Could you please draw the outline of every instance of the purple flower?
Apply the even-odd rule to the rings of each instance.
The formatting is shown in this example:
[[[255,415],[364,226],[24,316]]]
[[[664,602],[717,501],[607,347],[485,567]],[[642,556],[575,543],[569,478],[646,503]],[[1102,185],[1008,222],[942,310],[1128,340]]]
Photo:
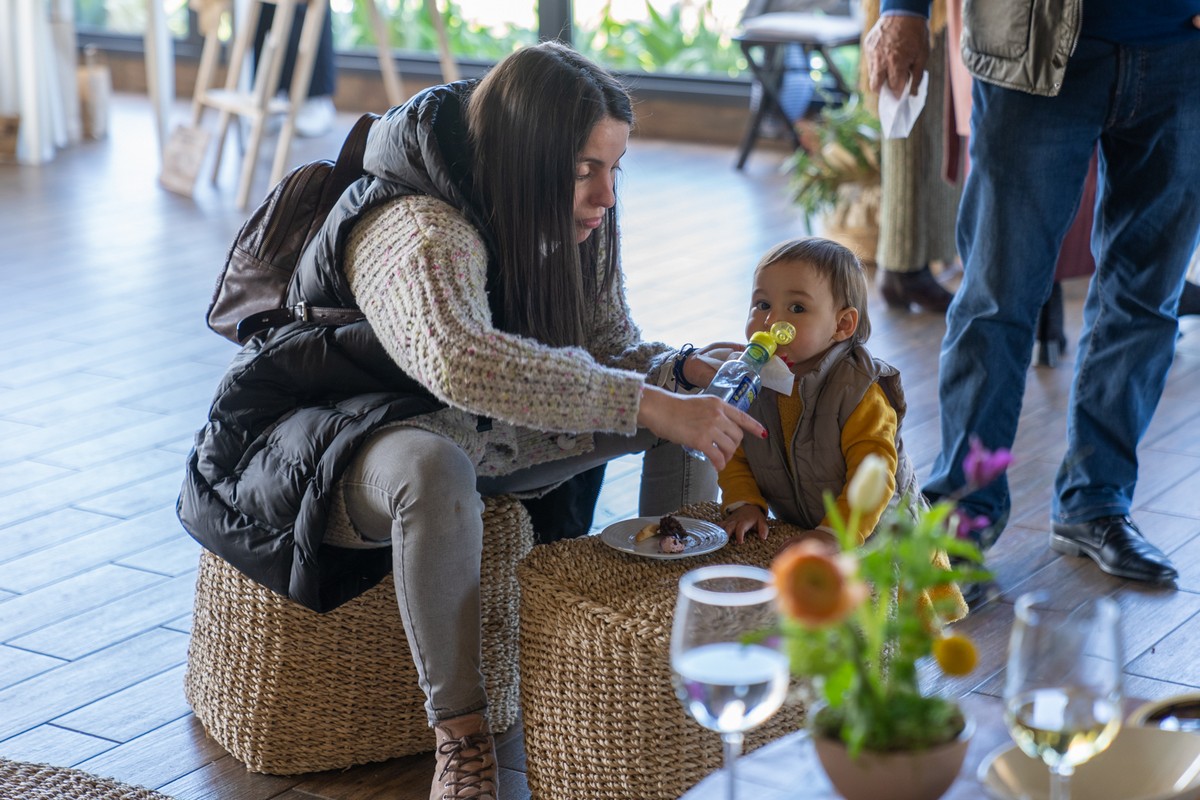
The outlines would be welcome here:
[[[978,515],[973,517],[959,510],[954,513],[954,523],[956,527],[956,536],[961,539],[973,539],[972,534],[977,531],[985,530],[991,523],[990,519],[983,515]]]
[[[963,462],[963,468],[969,487],[974,488],[979,488],[990,483],[1002,474],[1012,462],[1011,452],[1003,448],[991,452],[983,446],[977,436],[972,435],[969,442],[970,448]]]

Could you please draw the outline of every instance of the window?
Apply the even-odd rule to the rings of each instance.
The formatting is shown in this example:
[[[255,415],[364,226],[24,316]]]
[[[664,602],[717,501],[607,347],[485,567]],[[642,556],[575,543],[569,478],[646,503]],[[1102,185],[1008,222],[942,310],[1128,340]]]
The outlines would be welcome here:
[[[537,41],[538,23],[537,11],[530,3],[495,0],[450,0],[449,4],[438,2],[446,21],[446,33],[452,53],[473,60],[493,62],[524,45]],[[437,53],[436,29],[428,12],[426,0],[379,0],[380,8],[388,24],[392,48],[402,51]],[[341,51],[370,50],[375,44],[372,27],[363,0],[330,0],[334,16],[334,33],[335,49]]]
[[[573,25],[570,36],[575,46],[602,64],[621,72],[732,77],[742,77],[746,62],[731,39],[746,0],[539,0],[439,0],[452,53],[464,61],[491,63],[516,49],[548,35],[557,35],[569,19]],[[392,47],[403,53],[437,54],[437,35],[425,0],[377,0],[388,24]],[[75,0],[77,29],[84,34],[106,34],[140,39],[145,28],[146,0]],[[375,44],[370,17],[363,0],[330,0],[337,52],[371,52]],[[166,0],[170,31],[179,39],[194,38],[195,15],[189,13],[186,0]]]
[[[75,0],[76,27],[82,31],[132,35],[141,38],[146,28],[146,0]],[[186,0],[166,0],[165,8],[167,12],[169,29],[175,38],[188,38],[190,26]]]
[[[746,69],[746,62],[731,37],[738,25],[746,0],[574,0],[574,43],[579,50],[600,63],[616,71],[737,77]]]

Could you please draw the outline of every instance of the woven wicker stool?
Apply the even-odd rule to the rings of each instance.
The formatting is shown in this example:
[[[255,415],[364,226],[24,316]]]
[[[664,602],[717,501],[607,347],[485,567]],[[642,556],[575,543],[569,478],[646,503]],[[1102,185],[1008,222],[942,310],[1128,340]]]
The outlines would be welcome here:
[[[200,559],[184,694],[208,733],[251,771],[283,775],[342,768],[434,749],[435,738],[426,720],[424,701],[397,608],[394,586],[390,576],[365,594],[326,614],[315,613],[253,582],[217,556],[205,551]],[[492,730],[498,733],[513,725],[518,711],[517,616],[518,610],[517,562],[532,548],[532,528],[523,505],[505,496],[485,498],[481,591],[483,661]]]
[[[536,800],[673,800],[722,764],[720,737],[690,719],[673,692],[668,650],[679,579],[684,572],[711,563],[737,563],[767,566],[780,544],[798,530],[779,523],[766,543],[754,538],[705,556],[675,560],[644,559],[614,550],[593,536],[537,547],[517,568],[521,591],[520,635],[521,699],[529,787]],[[746,747],[751,749],[802,727],[804,718],[802,705],[792,702],[761,727],[747,734]],[[680,515],[717,521],[715,504],[700,504],[680,510]]]

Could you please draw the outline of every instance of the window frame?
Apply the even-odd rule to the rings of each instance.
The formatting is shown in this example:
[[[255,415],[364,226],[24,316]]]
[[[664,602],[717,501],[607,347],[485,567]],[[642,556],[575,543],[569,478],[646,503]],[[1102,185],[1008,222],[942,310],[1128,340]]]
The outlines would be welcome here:
[[[641,98],[689,102],[710,101],[715,105],[744,106],[750,98],[752,77],[748,74],[740,78],[616,71],[617,76]],[[539,0],[539,40],[557,37],[570,44],[573,27],[573,5],[571,0]],[[80,49],[90,44],[105,52],[140,56],[144,54],[143,38],[133,34],[121,34],[87,31],[77,33],[77,44]],[[394,50],[396,66],[400,73],[422,79],[441,80],[441,70],[436,53]],[[375,54],[336,52],[335,69],[363,75],[378,75],[379,67]],[[187,38],[175,39],[174,54],[176,59],[198,60],[203,42],[198,30],[195,12],[189,10],[189,34]],[[482,76],[493,62],[456,56],[463,78]]]

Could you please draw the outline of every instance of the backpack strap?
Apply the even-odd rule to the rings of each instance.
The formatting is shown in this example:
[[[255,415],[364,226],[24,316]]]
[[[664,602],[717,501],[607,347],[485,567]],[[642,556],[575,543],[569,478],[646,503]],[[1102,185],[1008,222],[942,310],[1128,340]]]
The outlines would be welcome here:
[[[365,112],[356,122],[347,137],[328,176],[324,182],[313,222],[306,235],[304,244],[306,248],[317,234],[331,210],[346,189],[363,176],[363,163],[369,132],[379,115]],[[236,333],[239,342],[243,342],[250,336],[263,329],[280,326],[298,320],[339,325],[352,323],[364,319],[362,312],[355,308],[319,307],[300,302],[296,305],[264,310],[244,318],[237,324]]]
[[[324,184],[318,207],[317,224],[309,233],[305,243],[309,243],[344,191],[362,176],[364,171],[364,159],[369,133],[375,121],[379,119],[379,115],[372,113],[364,113],[355,123],[342,146],[332,170]]]

